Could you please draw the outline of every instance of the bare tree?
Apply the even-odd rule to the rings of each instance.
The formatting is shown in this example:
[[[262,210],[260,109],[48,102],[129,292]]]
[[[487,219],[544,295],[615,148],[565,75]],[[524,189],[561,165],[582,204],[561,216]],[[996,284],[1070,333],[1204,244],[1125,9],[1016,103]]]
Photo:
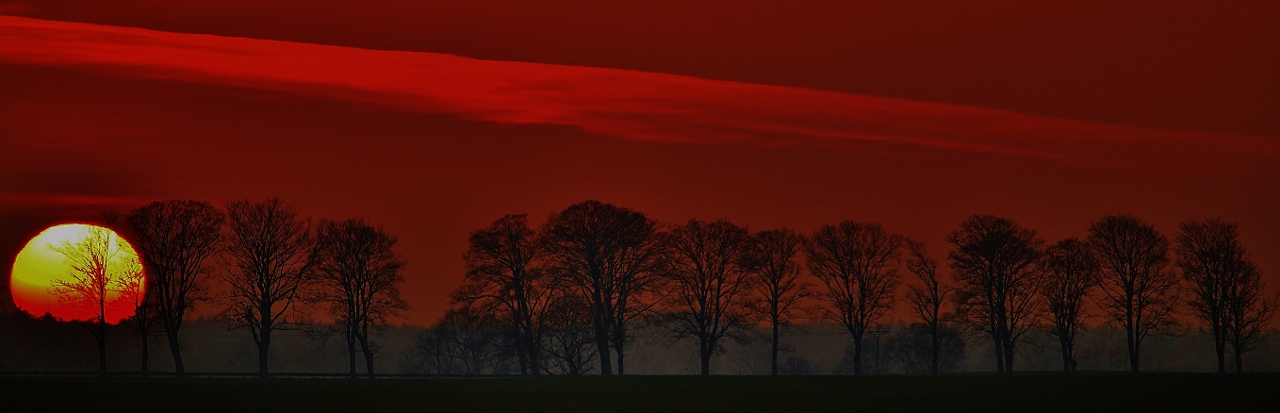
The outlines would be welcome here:
[[[441,331],[453,348],[454,354],[463,374],[471,375],[492,374],[503,374],[508,372],[510,354],[508,350],[511,346],[504,342],[511,336],[505,332],[512,327],[504,323],[491,315],[466,306],[448,311],[440,323]]]
[[[930,342],[930,362],[928,370],[931,374],[939,374],[941,366],[941,330],[944,318],[948,316],[942,309],[949,296],[954,293],[955,288],[945,283],[938,273],[938,262],[930,256],[924,243],[908,239],[906,246],[908,256],[906,263],[907,269],[916,275],[921,284],[910,284],[906,297],[911,304],[913,312],[927,330]]]
[[[645,318],[653,313],[653,308],[662,302],[668,292],[663,278],[656,269],[664,247],[659,236],[655,232],[638,244],[622,249],[618,257],[611,266],[617,277],[612,287],[613,291],[612,320],[609,330],[609,340],[616,354],[617,375],[625,374],[625,350],[632,340],[631,326],[637,322],[643,322]],[[650,221],[655,228],[656,222]]]
[[[149,374],[150,339],[162,329],[156,309],[155,292],[148,284],[149,275],[145,271],[145,267],[139,256],[137,259],[129,259],[123,262],[124,269],[120,272],[120,276],[113,281],[115,291],[119,292],[119,297],[108,306],[132,315],[122,320],[121,324],[139,334],[141,355],[140,362],[141,373],[146,378]],[[103,212],[103,221],[107,227],[115,229],[122,237],[132,239],[137,238],[128,229],[117,225],[121,215],[115,209]]]
[[[1088,242],[1097,254],[1102,270],[1099,283],[1102,294],[1098,304],[1108,316],[1126,331],[1126,344],[1131,370],[1136,373],[1140,370],[1141,343],[1150,333],[1164,329],[1173,324],[1172,315],[1176,304],[1178,277],[1168,269],[1170,261],[1168,255],[1169,241],[1152,226],[1130,215],[1106,216],[1090,226]]]
[[[437,324],[421,331],[417,336],[413,344],[404,351],[401,362],[401,370],[412,374],[425,375],[446,375],[459,374],[455,369],[455,364],[448,337],[445,337],[443,329]]]
[[[549,356],[544,368],[549,372],[554,365],[557,374],[580,375],[589,373],[592,369],[590,364],[596,357],[596,349],[592,347],[593,341],[593,333],[591,317],[588,304],[582,298],[575,295],[561,295],[553,303],[547,315],[547,322],[545,326],[545,353]]]
[[[277,198],[255,203],[245,200],[230,203],[227,208],[228,228],[225,253],[221,278],[230,290],[221,298],[224,303],[222,316],[231,323],[232,329],[248,329],[258,350],[260,378],[268,378],[268,357],[273,331],[297,328],[301,322],[296,316],[298,303],[305,298],[300,292],[312,280],[319,255],[309,222],[299,219],[297,210]]]
[[[542,253],[535,232],[528,226],[526,215],[505,215],[493,223],[488,228],[473,232],[470,237],[468,251],[463,255],[467,270],[465,283],[454,293],[454,301],[485,310],[500,311],[516,329],[516,348],[521,374],[539,375],[543,370],[541,359],[541,329],[545,316],[560,287],[559,281],[534,263]]]
[[[1176,239],[1177,264],[1189,286],[1191,294],[1187,303],[1195,315],[1208,325],[1214,341],[1219,373],[1226,373],[1225,351],[1228,344],[1232,345],[1236,372],[1243,371],[1243,354],[1255,348],[1264,337],[1263,332],[1275,309],[1277,297],[1265,298],[1261,295],[1265,288],[1259,271],[1238,239],[1238,225],[1216,218],[1182,223]]]
[[[895,330],[886,339],[884,346],[885,357],[897,370],[908,374],[929,373],[934,375],[934,353],[938,354],[937,371],[953,371],[964,361],[966,341],[961,331],[952,326],[942,326],[935,335],[927,324],[914,323]]]
[[[176,372],[180,378],[186,374],[179,339],[179,333],[186,315],[207,290],[205,278],[210,272],[204,263],[219,251],[224,216],[217,208],[205,202],[189,200],[170,200],[150,203],[129,213],[126,219],[131,234],[143,259],[149,279],[148,291],[152,296],[155,314],[165,331]]]
[[[743,298],[749,291],[751,282],[746,260],[753,244],[749,231],[726,220],[706,222],[695,219],[671,229],[666,238],[666,252],[663,258],[663,273],[669,279],[672,290],[667,300],[671,310],[666,315],[676,339],[698,338],[701,375],[709,375],[712,356],[723,350],[721,342],[725,337],[743,341],[748,318]]]
[[[802,280],[801,266],[797,259],[804,245],[804,237],[792,230],[784,228],[759,232],[753,235],[751,249],[748,255],[750,271],[754,279],[754,300],[749,302],[748,308],[771,324],[771,374],[776,376],[779,372],[780,337],[791,326],[794,319],[802,315],[804,311],[800,303],[812,296],[810,285]]]
[[[437,323],[420,334],[417,341],[406,353],[403,361],[406,368],[415,374],[467,375],[508,374],[510,370],[510,345],[505,341],[511,336],[507,332],[511,326],[505,324],[490,313],[464,306],[449,309]]]
[[[161,331],[163,327],[158,316],[156,301],[156,294],[147,284],[147,275],[144,271],[144,267],[139,260],[126,260],[120,277],[114,280],[116,290],[120,292],[120,297],[113,302],[127,308],[132,315],[121,322],[139,335],[141,347],[141,373],[145,378],[149,374],[150,338]]]
[[[616,350],[618,375],[625,372],[624,353],[628,338],[629,324],[660,300],[647,296],[654,294],[660,279],[652,270],[661,249],[655,233],[656,223],[641,213],[597,201],[586,201],[569,207],[552,215],[541,231],[542,243],[548,254],[549,269],[565,276],[589,303],[602,375],[610,375],[614,373],[610,348]]]
[[[107,374],[106,353],[106,334],[108,306],[114,306],[121,295],[121,279],[132,279],[140,277],[141,266],[137,264],[137,257],[129,244],[108,228],[90,224],[82,238],[74,241],[65,239],[60,245],[48,245],[51,250],[62,255],[71,269],[70,280],[53,280],[51,291],[57,295],[60,303],[69,307],[84,309],[92,314],[97,328],[89,328],[98,345],[101,375]],[[113,323],[120,320],[109,320]]]
[[[837,319],[845,326],[853,341],[853,374],[861,374],[862,342],[865,331],[892,309],[897,288],[902,278],[896,271],[899,250],[904,240],[902,236],[888,233],[878,223],[856,223],[852,221],[844,221],[836,225],[826,225],[817,230],[806,244],[805,249],[809,271],[827,286],[823,298],[828,302],[827,313]]]
[[[1064,371],[1072,373],[1076,371],[1075,345],[1076,337],[1083,327],[1088,315],[1085,308],[1086,300],[1097,285],[1100,271],[1100,265],[1093,252],[1087,244],[1075,238],[1068,238],[1060,241],[1047,249],[1043,263],[1045,275],[1042,293],[1045,299],[1045,311],[1051,324],[1048,332],[1058,339]]]
[[[1033,325],[1039,301],[1040,272],[1035,268],[1043,250],[1043,241],[1037,238],[1035,230],[1023,228],[1010,219],[988,215],[975,215],[965,220],[958,229],[948,235],[947,242],[955,247],[948,255],[957,286],[956,297],[958,319],[976,330],[986,333],[991,338],[998,372],[1012,372],[1015,353],[1025,334]]]
[[[316,269],[320,297],[329,304],[332,314],[344,327],[348,350],[350,375],[356,377],[355,347],[358,342],[365,362],[368,376],[374,378],[373,352],[370,345],[370,330],[385,326],[389,318],[397,316],[403,311],[409,309],[409,304],[401,297],[399,287],[405,280],[402,272],[406,263],[394,249],[397,238],[388,234],[380,227],[375,227],[360,219],[350,219],[339,222],[322,221],[317,228],[317,245],[319,258]]]

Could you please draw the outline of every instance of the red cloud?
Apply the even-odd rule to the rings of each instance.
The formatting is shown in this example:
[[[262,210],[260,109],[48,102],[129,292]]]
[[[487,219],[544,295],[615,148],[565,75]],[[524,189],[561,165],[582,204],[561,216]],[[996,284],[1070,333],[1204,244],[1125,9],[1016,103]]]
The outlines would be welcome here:
[[[627,139],[701,143],[726,142],[837,145],[891,151],[911,148],[956,151],[972,151],[1182,171],[1277,176],[1269,161],[1280,158],[1280,146],[1273,140],[1259,137],[1124,127],[1034,116],[999,110],[632,71],[518,62],[487,61],[434,53],[384,51],[264,40],[188,34],[0,16],[0,60],[47,65],[91,65],[124,69],[128,75],[278,90],[372,103],[413,111],[447,113],[467,119],[504,123],[564,125]]]

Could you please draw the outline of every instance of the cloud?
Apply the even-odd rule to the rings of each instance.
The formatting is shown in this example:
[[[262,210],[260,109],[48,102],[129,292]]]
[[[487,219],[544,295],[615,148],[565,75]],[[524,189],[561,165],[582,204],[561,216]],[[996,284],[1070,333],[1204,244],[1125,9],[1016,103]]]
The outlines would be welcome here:
[[[770,145],[831,145],[866,150],[980,153],[1184,171],[1276,176],[1267,160],[1280,157],[1280,144],[1262,137],[1117,126],[1036,116],[991,109],[624,70],[516,62],[488,61],[435,53],[386,51],[288,42],[177,33],[0,16],[0,61],[45,65],[105,67],[127,75],[300,93],[381,105],[402,110],[450,114],[466,119],[511,124],[544,124],[570,126],[590,132],[634,140],[697,143],[737,142]]]

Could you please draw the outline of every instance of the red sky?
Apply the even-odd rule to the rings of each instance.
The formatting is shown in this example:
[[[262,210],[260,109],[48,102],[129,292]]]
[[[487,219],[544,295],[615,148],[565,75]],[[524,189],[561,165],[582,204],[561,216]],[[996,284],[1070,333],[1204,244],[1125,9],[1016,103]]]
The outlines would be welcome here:
[[[1073,2],[821,1],[797,5],[786,2],[525,2],[367,1],[358,6],[332,1],[82,1],[1,2],[0,45],[0,247],[9,258],[44,225],[172,197],[215,202],[279,195],[315,218],[365,217],[399,236],[410,266],[405,294],[415,307],[408,322],[429,323],[439,316],[461,275],[466,235],[506,213],[529,213],[536,221],[572,203],[594,198],[637,209],[665,222],[724,217],[757,229],[786,226],[806,231],[845,219],[883,222],[888,229],[930,242],[941,257],[943,236],[971,213],[1007,215],[1053,239],[1082,235],[1089,222],[1108,213],[1135,213],[1171,236],[1178,222],[1216,215],[1241,223],[1243,239],[1275,288],[1280,286],[1280,116],[1280,6],[1276,2]]]

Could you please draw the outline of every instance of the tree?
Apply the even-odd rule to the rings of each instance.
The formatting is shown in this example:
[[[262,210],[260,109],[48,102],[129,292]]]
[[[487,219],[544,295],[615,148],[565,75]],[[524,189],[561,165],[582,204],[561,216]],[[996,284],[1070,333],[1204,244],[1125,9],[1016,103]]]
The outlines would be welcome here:
[[[929,256],[925,243],[909,240],[906,243],[908,255],[906,262],[907,269],[918,277],[920,284],[911,284],[906,296],[912,307],[913,312],[921,322],[928,333],[930,345],[930,361],[928,371],[932,374],[938,374],[941,369],[941,331],[943,319],[949,314],[943,313],[942,308],[948,297],[955,291],[954,287],[945,284],[939,275],[937,261]]]
[[[121,272],[119,277],[112,282],[120,296],[109,305],[132,315],[122,320],[121,324],[139,334],[141,351],[140,366],[143,377],[149,376],[150,339],[161,330],[162,326],[157,315],[154,290],[148,286],[148,277],[144,265],[139,258],[126,260],[123,264],[125,268]],[[129,232],[127,227],[122,228],[116,225],[121,216],[116,210],[108,210],[103,213],[103,221],[108,227],[120,228],[117,233],[126,233],[128,238],[136,238]]]
[[[1277,298],[1265,298],[1261,295],[1265,288],[1259,271],[1238,239],[1238,225],[1216,218],[1182,223],[1176,239],[1177,266],[1181,269],[1184,280],[1189,284],[1190,296],[1187,304],[1195,315],[1207,324],[1214,341],[1219,373],[1226,373],[1225,351],[1228,344],[1232,345],[1236,372],[1243,371],[1243,354],[1255,348],[1264,337],[1263,332],[1275,309]]]
[[[1170,262],[1168,255],[1169,241],[1152,226],[1130,215],[1106,216],[1090,226],[1088,242],[1097,254],[1102,269],[1099,284],[1102,295],[1098,303],[1104,313],[1125,330],[1127,349],[1131,371],[1137,373],[1140,369],[1141,343],[1151,332],[1163,330],[1172,324],[1179,278],[1167,268]]]
[[[504,341],[511,336],[505,332],[511,327],[506,325],[489,313],[477,311],[473,308],[463,306],[448,310],[440,321],[420,335],[416,343],[409,350],[404,361],[407,368],[417,374],[469,375],[496,374],[509,373],[510,361],[509,345]]]
[[[360,219],[349,219],[340,222],[322,221],[317,230],[318,259],[316,269],[318,285],[322,292],[320,296],[328,303],[332,314],[344,327],[348,350],[350,375],[356,377],[355,344],[359,344],[365,361],[368,377],[374,378],[373,352],[370,346],[370,330],[385,326],[388,319],[409,308],[409,304],[401,297],[399,287],[405,280],[402,272],[406,263],[394,249],[397,238],[387,234],[381,227],[375,227]]]
[[[646,312],[659,300],[648,297],[655,294],[660,278],[652,271],[662,248],[655,235],[657,223],[641,213],[597,201],[586,201],[569,207],[552,215],[541,231],[541,243],[547,252],[549,269],[565,277],[589,303],[602,375],[610,375],[614,372],[610,348],[616,351],[618,375],[624,373],[624,351],[629,337],[628,330],[630,322]]]
[[[189,200],[171,200],[151,203],[132,211],[125,217],[150,280],[148,287],[155,313],[165,331],[177,376],[184,377],[185,369],[179,339],[179,333],[186,315],[207,290],[205,278],[210,272],[204,263],[220,250],[221,230],[225,217],[217,208],[205,202]]]
[[[1087,316],[1085,305],[1092,289],[1097,286],[1100,269],[1100,265],[1093,252],[1086,243],[1074,238],[1068,238],[1060,241],[1047,249],[1043,263],[1045,275],[1042,291],[1045,301],[1045,311],[1051,323],[1049,333],[1058,338],[1064,371],[1071,373],[1076,372],[1077,362],[1074,351],[1076,336],[1083,327]]]
[[[306,285],[313,281],[319,254],[309,223],[298,218],[298,211],[277,198],[270,198],[262,202],[238,201],[230,203],[227,208],[228,232],[221,279],[230,289],[222,299],[224,306],[222,316],[230,322],[233,329],[248,329],[258,350],[260,378],[268,378],[268,357],[273,331],[297,328],[301,322],[295,317],[298,303],[307,297],[300,293]]]
[[[1044,242],[1036,237],[1036,231],[1022,227],[1010,219],[988,215],[975,215],[965,220],[958,229],[948,235],[947,240],[955,249],[947,254],[956,284],[957,318],[975,330],[985,332],[991,339],[998,372],[1012,372],[1016,350],[1026,332],[1032,327],[1039,302],[1040,273],[1035,267],[1041,256]]]
[[[420,332],[411,346],[404,351],[401,362],[401,370],[412,374],[425,375],[448,375],[457,374],[453,356],[449,343],[450,339],[444,336],[445,331],[438,324]]]
[[[592,348],[593,340],[592,320],[588,305],[582,298],[575,295],[560,295],[552,304],[546,316],[547,322],[545,326],[545,349],[549,362],[544,366],[548,372],[554,366],[559,374],[576,375],[588,374],[591,370],[591,363],[596,357],[596,349]]]
[[[726,220],[707,222],[694,219],[672,229],[666,238],[666,252],[663,258],[663,272],[670,282],[671,290],[668,300],[671,310],[667,315],[671,330],[677,339],[694,337],[698,339],[700,368],[701,375],[710,375],[710,362],[713,355],[722,351],[721,340],[727,337],[743,341],[748,318],[742,300],[749,290],[751,281],[746,264],[747,255],[753,246],[749,231]]]
[[[852,221],[844,221],[836,225],[826,225],[817,230],[810,238],[805,247],[808,266],[811,273],[825,284],[827,288],[823,296],[829,305],[826,309],[827,313],[836,318],[845,326],[853,341],[853,374],[860,374],[862,370],[862,341],[865,331],[892,309],[896,290],[901,278],[896,271],[898,252],[904,240],[903,236],[887,233],[880,224],[856,223]]]
[[[528,227],[526,215],[507,215],[492,223],[488,228],[473,232],[470,237],[468,250],[464,255],[467,271],[464,283],[453,296],[454,301],[489,311],[501,311],[516,330],[516,348],[521,374],[539,375],[543,369],[541,358],[541,337],[544,318],[560,286],[558,280],[534,264],[542,253],[535,231]]]
[[[134,279],[142,277],[136,255],[128,243],[110,229],[90,224],[85,230],[83,237],[75,241],[65,240],[61,245],[48,245],[51,250],[62,255],[71,269],[70,280],[54,280],[51,287],[62,305],[86,310],[92,314],[97,329],[88,328],[98,344],[101,375],[107,375],[106,354],[106,334],[108,305],[114,306],[121,295],[122,279]]]
[[[748,267],[753,278],[753,282],[755,299],[748,308],[770,323],[771,331],[771,375],[777,375],[779,371],[780,338],[785,329],[791,326],[792,321],[801,314],[800,302],[812,296],[809,284],[802,281],[802,270],[796,258],[803,248],[805,240],[803,236],[790,229],[776,229],[756,233],[752,238],[751,249],[748,254]]]
[[[922,323],[915,323],[895,331],[887,337],[884,350],[885,356],[898,371],[909,374],[927,373],[934,374],[943,371],[953,371],[963,362],[965,354],[965,341],[960,331],[953,327],[943,326],[936,331],[929,325]]]
[[[141,348],[141,373],[146,378],[149,374],[150,338],[162,330],[162,325],[158,316],[156,301],[156,293],[148,287],[147,278],[143,264],[137,259],[125,261],[125,269],[121,272],[121,276],[115,280],[116,290],[120,292],[120,297],[113,302],[126,307],[133,314],[120,323],[139,333]]]

